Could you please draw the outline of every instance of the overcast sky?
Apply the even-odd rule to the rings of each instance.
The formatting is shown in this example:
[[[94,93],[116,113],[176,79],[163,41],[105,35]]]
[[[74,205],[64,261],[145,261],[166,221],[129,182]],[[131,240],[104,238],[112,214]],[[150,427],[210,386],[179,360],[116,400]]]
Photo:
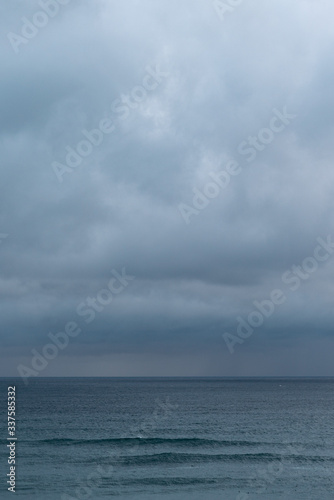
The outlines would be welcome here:
[[[334,375],[333,362],[334,285],[333,220],[334,197],[333,30],[334,5],[332,0],[247,0],[227,9],[228,3],[205,0],[102,0],[53,3],[15,0],[0,2],[1,24],[0,139],[2,176],[0,201],[1,313],[1,375],[18,375],[17,365],[32,367],[32,348],[41,353],[53,333],[63,332],[68,322],[75,322],[80,329],[38,375]],[[244,326],[247,338],[238,337],[237,326],[256,309],[254,302],[268,299],[275,289],[281,290],[280,303],[273,306],[259,327]],[[93,307],[87,305],[88,298],[99,298]],[[117,274],[133,277],[110,281]],[[261,322],[261,312],[251,320]],[[292,274],[304,261],[304,269]]]

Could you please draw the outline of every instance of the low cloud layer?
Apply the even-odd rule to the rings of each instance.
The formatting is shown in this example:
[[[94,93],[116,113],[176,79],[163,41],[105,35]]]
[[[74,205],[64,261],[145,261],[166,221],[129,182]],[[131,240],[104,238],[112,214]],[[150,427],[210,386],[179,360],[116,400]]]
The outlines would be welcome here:
[[[40,374],[51,375],[334,375],[329,354],[334,346],[332,304],[334,263],[333,186],[333,28],[334,7],[329,0],[290,2],[286,0],[248,1],[225,11],[217,8],[225,2],[165,0],[144,0],[80,2],[12,1],[0,6],[2,79],[0,85],[0,131],[2,166],[0,234],[1,265],[1,375],[16,375],[19,363],[32,368],[32,348],[41,353],[51,333],[63,332],[68,321],[76,321],[81,330]],[[231,353],[222,334],[236,335],[240,317],[246,321],[256,301],[268,300],[273,290],[281,289],[286,299],[247,337]],[[81,303],[99,297],[106,302],[89,324],[76,312]],[[121,292],[102,295],[114,273],[123,270],[134,278]],[[328,245],[321,251],[314,256],[320,238]]]

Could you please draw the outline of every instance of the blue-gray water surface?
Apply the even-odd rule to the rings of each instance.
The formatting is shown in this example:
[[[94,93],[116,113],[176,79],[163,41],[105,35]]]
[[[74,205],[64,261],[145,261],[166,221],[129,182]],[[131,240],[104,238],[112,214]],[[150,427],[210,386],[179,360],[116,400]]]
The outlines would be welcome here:
[[[0,417],[2,424],[0,457],[1,463],[0,498],[11,498],[6,483],[8,470],[7,425],[7,385],[15,385],[17,405],[16,480],[16,497],[30,500],[54,500],[116,498],[127,500],[141,499],[212,500],[280,499],[303,500],[334,499],[334,430],[333,421],[334,399],[334,378],[299,379],[287,378],[230,379],[222,378],[147,378],[95,378],[51,379],[35,378],[26,386],[18,379],[0,379],[1,400]]]

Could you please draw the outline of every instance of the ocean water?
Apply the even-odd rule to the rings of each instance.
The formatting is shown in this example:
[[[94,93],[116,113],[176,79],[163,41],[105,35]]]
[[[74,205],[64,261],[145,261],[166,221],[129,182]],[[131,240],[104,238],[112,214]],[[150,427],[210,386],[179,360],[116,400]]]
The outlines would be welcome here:
[[[212,500],[278,499],[305,500],[334,499],[334,378],[303,379],[224,379],[220,378],[194,379],[171,378],[167,379],[112,379],[104,378],[50,379],[31,379],[27,387],[17,379],[0,379],[1,402],[0,499],[11,498],[6,486],[7,462],[7,386],[15,384],[17,394],[16,497],[33,500],[117,498],[127,500],[141,499]]]

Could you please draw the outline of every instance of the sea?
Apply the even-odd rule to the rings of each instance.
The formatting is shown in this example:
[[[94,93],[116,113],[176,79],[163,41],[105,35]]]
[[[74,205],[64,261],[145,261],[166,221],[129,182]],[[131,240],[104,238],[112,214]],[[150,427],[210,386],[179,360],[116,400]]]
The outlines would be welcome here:
[[[244,500],[249,499],[334,500],[334,378],[32,378],[26,386],[20,379],[0,379],[1,402],[0,407],[1,436],[0,459],[0,499],[14,498],[30,500],[116,499],[129,500]],[[16,397],[15,466],[15,494],[8,491],[9,456],[7,420],[7,386],[15,386]]]

